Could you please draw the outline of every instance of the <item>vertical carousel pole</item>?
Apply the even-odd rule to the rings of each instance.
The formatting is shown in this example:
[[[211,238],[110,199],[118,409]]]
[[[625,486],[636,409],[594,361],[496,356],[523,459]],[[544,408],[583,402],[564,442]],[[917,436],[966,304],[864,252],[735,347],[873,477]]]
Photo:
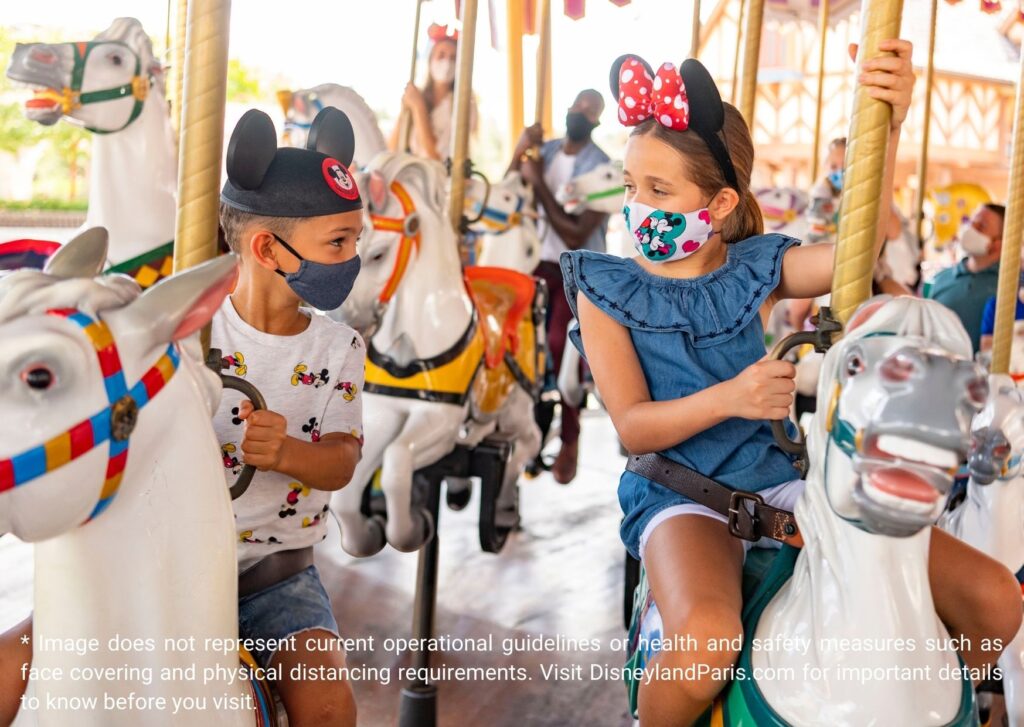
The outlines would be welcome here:
[[[831,302],[831,310],[836,319],[845,324],[857,307],[871,296],[872,273],[875,261],[874,251],[880,211],[889,208],[890,200],[880,200],[890,132],[891,107],[888,103],[870,98],[865,87],[858,84],[856,88],[849,135],[837,240]],[[864,0],[862,15],[862,35],[859,48],[857,73],[865,60],[879,56],[878,46],[882,40],[899,37],[903,0]]]
[[[416,9],[414,25],[414,37],[409,78],[409,83],[415,83],[421,20],[421,15],[423,0],[416,0]],[[409,152],[412,127],[412,113],[406,108],[402,108],[399,124],[399,152]]]
[[[551,110],[550,106],[551,90],[550,86],[551,74],[551,17],[550,0],[540,0],[538,20],[538,41],[536,76],[536,92],[535,123],[543,125],[546,136],[551,133]]]
[[[819,176],[822,139],[822,112],[824,101],[825,55],[830,7],[830,0],[820,0],[819,13],[819,64],[817,82],[817,106],[815,114],[814,139],[813,145],[811,181],[812,185]]]
[[[509,101],[509,156],[524,128],[523,58],[522,40],[524,31],[523,12],[523,0],[508,0],[506,15],[507,23],[507,50]]]
[[[701,0],[693,0],[691,27],[690,57],[695,59],[699,57],[700,45],[701,19],[700,21]]]
[[[992,371],[996,373],[1008,373],[1010,365],[1010,353],[1015,315],[1021,255],[1021,244],[1024,237],[1024,54],[1022,54],[1020,76],[1017,87],[1014,128],[1010,166],[1010,173],[1000,266],[994,337]]]
[[[740,61],[743,47],[742,43],[743,33],[744,18],[746,10],[746,0],[739,0],[737,20],[737,45],[733,60],[732,81],[730,92],[730,103],[734,105],[737,103],[738,91],[740,83]]]
[[[173,52],[170,57],[172,79],[168,86],[171,103],[171,121],[176,143],[180,146],[180,139],[182,122],[183,92],[183,82],[185,74],[185,55],[187,20],[188,0],[177,0],[177,6],[175,16],[175,30]]]
[[[455,121],[452,134],[452,156],[449,219],[454,229],[461,232],[463,219],[463,211],[466,179],[468,175],[468,150],[470,126],[470,102],[472,95],[472,79],[478,0],[462,0],[462,29],[458,45],[457,60],[458,67],[455,89]]]
[[[217,253],[219,195],[226,97],[230,0],[191,0],[188,7],[188,17],[178,178],[178,208],[174,249],[174,271],[178,272],[213,258]],[[209,333],[207,328],[203,335],[204,352],[209,346]]]
[[[764,10],[764,0],[747,0],[747,9],[744,33],[743,54],[743,70],[741,78],[740,110],[752,133],[754,129],[754,116],[757,86],[757,75]]]
[[[917,242],[921,244],[923,236],[923,210],[925,198],[927,191],[927,172],[932,100],[934,69],[934,61],[938,5],[938,0],[931,0],[931,25],[929,35],[929,43],[925,78],[924,103],[922,119],[921,146],[917,171],[918,185],[914,209],[914,228]]]

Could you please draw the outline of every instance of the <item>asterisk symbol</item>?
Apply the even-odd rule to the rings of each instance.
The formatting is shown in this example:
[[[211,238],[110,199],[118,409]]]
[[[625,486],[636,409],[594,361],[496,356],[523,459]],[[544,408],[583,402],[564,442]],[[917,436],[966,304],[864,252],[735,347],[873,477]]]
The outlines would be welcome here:
[[[27,645],[29,643],[30,639],[31,638],[27,635],[23,635],[21,638],[21,642],[23,645]]]

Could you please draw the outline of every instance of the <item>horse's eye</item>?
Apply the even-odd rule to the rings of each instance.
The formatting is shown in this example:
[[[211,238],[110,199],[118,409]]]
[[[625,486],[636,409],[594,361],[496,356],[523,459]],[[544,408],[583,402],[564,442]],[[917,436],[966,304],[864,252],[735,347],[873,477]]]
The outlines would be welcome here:
[[[861,373],[865,370],[865,365],[860,355],[854,352],[846,359],[845,370],[847,376],[855,376]]]
[[[55,381],[55,377],[53,372],[47,365],[37,363],[31,365],[21,372],[21,380],[30,388],[36,390],[46,390],[52,387]]]
[[[121,55],[117,54],[113,54],[110,56],[110,60],[113,65],[118,66],[122,65],[123,61]]]

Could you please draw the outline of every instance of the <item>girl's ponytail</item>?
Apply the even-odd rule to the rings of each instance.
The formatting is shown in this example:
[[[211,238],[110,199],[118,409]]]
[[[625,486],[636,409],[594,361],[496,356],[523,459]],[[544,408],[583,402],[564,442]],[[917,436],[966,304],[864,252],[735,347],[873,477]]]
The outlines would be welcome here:
[[[764,225],[762,211],[758,202],[752,191],[748,188],[740,197],[740,201],[735,209],[723,224],[722,234],[724,241],[730,242],[740,241],[758,235],[764,234]]]

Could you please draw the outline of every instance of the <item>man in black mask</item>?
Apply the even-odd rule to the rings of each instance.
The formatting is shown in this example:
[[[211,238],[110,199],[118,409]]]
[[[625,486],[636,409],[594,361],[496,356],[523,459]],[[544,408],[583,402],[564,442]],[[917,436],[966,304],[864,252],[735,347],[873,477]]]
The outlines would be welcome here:
[[[591,133],[598,124],[605,103],[597,90],[587,89],[579,93],[566,115],[566,137],[543,142],[543,130],[539,124],[526,128],[515,149],[509,171],[518,170],[533,188],[540,218],[538,229],[542,240],[541,261],[533,274],[547,281],[550,299],[547,320],[547,334],[554,372],[557,377],[566,343],[566,331],[572,315],[565,297],[558,260],[562,251],[582,249],[604,251],[608,215],[589,210],[577,215],[567,214],[556,201],[555,193],[562,185],[608,161],[608,156],[591,140]],[[561,449],[552,467],[552,473],[557,482],[567,484],[575,477],[578,457],[579,410],[562,404]],[[523,158],[532,147],[540,147],[539,158]],[[538,421],[546,431],[544,421]],[[545,415],[538,411],[539,420]]]

